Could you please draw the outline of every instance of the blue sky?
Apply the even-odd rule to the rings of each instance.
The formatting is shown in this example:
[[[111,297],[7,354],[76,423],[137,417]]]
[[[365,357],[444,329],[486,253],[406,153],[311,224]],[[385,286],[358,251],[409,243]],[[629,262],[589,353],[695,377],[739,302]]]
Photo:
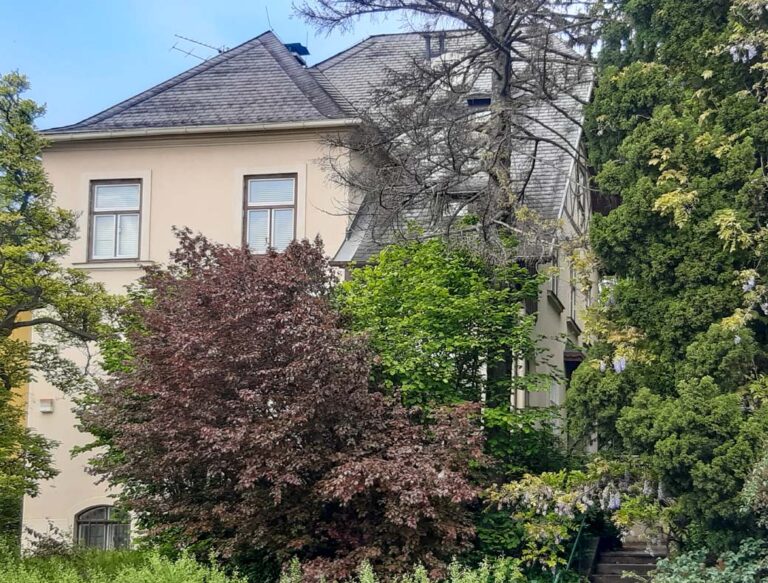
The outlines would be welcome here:
[[[191,67],[201,61],[170,49],[178,40],[173,35],[181,34],[215,46],[233,47],[269,29],[267,7],[272,28],[284,42],[308,42],[311,64],[327,57],[370,35],[401,30],[403,25],[397,20],[360,21],[352,33],[328,35],[317,33],[294,14],[289,0],[0,0],[3,28],[0,38],[0,73],[18,70],[28,76],[32,85],[29,96],[47,105],[47,114],[38,124],[43,128],[73,123],[108,107]],[[216,53],[180,40],[179,46],[206,57]]]

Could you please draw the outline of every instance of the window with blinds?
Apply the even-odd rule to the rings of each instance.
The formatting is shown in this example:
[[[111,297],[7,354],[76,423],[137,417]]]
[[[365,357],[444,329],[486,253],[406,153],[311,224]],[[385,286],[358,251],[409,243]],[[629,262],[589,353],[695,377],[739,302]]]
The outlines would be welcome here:
[[[245,242],[254,253],[266,253],[269,247],[282,252],[295,237],[295,219],[296,176],[278,176],[246,177],[245,199],[244,236]]]
[[[89,259],[96,260],[138,259],[139,255],[141,204],[141,182],[137,180],[91,182],[91,191],[90,250]]]

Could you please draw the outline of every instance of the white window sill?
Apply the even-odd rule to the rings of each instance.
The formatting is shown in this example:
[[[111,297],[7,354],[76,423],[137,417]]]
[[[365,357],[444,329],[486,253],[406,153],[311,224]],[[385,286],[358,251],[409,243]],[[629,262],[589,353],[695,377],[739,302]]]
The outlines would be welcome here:
[[[109,270],[132,269],[139,269],[145,266],[152,265],[153,261],[131,260],[116,260],[114,261],[93,261],[72,263],[73,266],[80,269],[97,270]]]

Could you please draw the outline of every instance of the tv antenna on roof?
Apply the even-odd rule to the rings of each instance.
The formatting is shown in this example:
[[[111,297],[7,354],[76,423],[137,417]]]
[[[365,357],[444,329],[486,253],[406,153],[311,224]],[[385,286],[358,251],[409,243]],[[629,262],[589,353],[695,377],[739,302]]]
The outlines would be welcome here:
[[[178,34],[173,35],[178,39],[180,39],[192,43],[217,52],[219,55],[230,49],[224,45],[218,47]],[[178,40],[171,48],[171,50],[176,50],[188,56],[191,56],[205,62],[209,57],[204,57],[194,53],[194,48],[187,50],[179,46]]]

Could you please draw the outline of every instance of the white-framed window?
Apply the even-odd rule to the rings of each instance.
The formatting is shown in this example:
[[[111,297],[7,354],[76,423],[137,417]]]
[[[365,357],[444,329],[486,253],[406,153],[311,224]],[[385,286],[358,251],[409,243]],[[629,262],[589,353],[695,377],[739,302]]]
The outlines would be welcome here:
[[[141,180],[108,180],[91,182],[89,249],[89,259],[94,261],[107,260],[127,260],[139,258],[141,213]]]
[[[577,316],[577,311],[578,294],[576,278],[576,271],[573,265],[571,265],[569,273],[570,287],[569,310],[570,317],[575,321]]]
[[[556,254],[553,259],[552,266],[554,269],[549,282],[549,291],[550,291],[557,296],[559,293],[560,274],[559,267],[559,259]]]
[[[255,253],[266,253],[269,247],[282,252],[295,238],[296,197],[297,175],[271,175],[269,176],[248,176],[245,180],[244,213],[244,243]]]

